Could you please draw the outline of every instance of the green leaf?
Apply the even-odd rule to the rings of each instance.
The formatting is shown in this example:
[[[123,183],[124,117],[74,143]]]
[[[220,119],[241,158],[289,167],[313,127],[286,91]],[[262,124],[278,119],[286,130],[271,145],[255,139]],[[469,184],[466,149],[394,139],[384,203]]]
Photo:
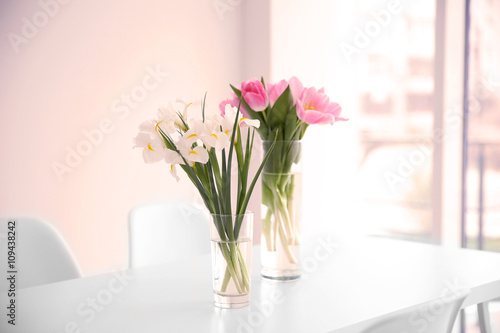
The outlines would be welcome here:
[[[217,156],[215,152],[215,149],[211,149],[209,153],[209,158],[214,177],[215,177],[215,182],[217,186],[218,193],[222,193],[222,183],[221,174],[218,161]]]
[[[182,123],[184,128],[182,130],[185,132],[189,130],[189,126],[185,120],[184,119],[181,113],[179,112],[177,112],[177,114]]]
[[[235,118],[233,126],[233,133],[232,131],[230,146],[228,156],[226,174],[225,190],[226,200],[226,209],[225,214],[231,215],[231,207],[230,203],[231,191],[230,187],[231,181],[231,175],[232,157],[234,149],[236,132],[239,130],[238,123],[239,116],[239,112],[237,112]],[[241,144],[241,142],[238,143]],[[240,104],[241,106],[241,101]]]
[[[271,109],[268,116],[267,122],[271,130],[277,128],[284,127],[284,123],[287,116],[291,111],[290,108],[293,104],[293,98],[289,85],[282,94],[278,98]]]
[[[184,157],[182,157],[184,161],[185,164],[180,165],[181,167],[186,173],[198,190],[206,206],[209,210],[210,212],[215,213],[215,208],[213,203],[210,199],[210,195],[207,193],[207,189],[203,186],[197,177],[196,174],[193,169],[187,162]]]
[[[221,210],[225,212],[225,208],[226,182],[227,181],[226,172],[227,168],[226,155],[225,149],[223,149],[221,153],[222,157],[221,156],[222,161],[221,186],[221,192],[220,190],[219,194],[221,197],[221,202],[222,202],[221,206]]]
[[[166,145],[167,148],[174,151],[177,151],[177,149],[171,137],[167,134],[160,128],[158,126],[158,130],[160,135],[164,141]]]
[[[301,121],[299,119],[296,112],[296,106],[293,106],[289,113],[287,115],[285,120],[284,131],[284,140],[290,141],[291,140],[299,140],[300,132],[300,127],[299,125]]]
[[[250,162],[252,153],[253,141],[254,143],[255,130],[251,131],[248,127],[246,145],[244,158],[237,163],[242,165],[238,167],[241,171],[240,176],[239,188],[238,191],[237,206],[236,211],[239,212],[243,203],[246,193],[247,189],[248,177]]]
[[[244,166],[244,159],[241,141],[242,141],[240,129],[238,125],[237,132],[237,136],[235,148],[237,158],[238,170],[238,181],[237,196],[237,200],[236,211],[238,211],[238,208],[241,203],[243,195],[241,194],[247,189],[244,186],[246,176]]]
[[[300,131],[299,139],[300,141],[303,137],[309,125],[306,123],[302,122],[301,124]]]
[[[205,165],[200,163],[196,162],[193,168],[193,169],[197,175],[200,181],[203,185],[205,188],[209,188],[209,182],[207,173],[205,171]]]
[[[213,172],[212,168],[211,163],[206,164],[209,175],[209,186],[212,196],[214,202],[215,200],[214,209],[216,214],[220,214],[220,209],[221,209],[219,200],[217,199],[220,197],[217,192],[213,176]]]
[[[239,212],[236,213],[240,214],[244,214],[248,205],[250,198],[256,183],[261,173],[264,166],[272,152],[276,143],[276,137],[266,154],[255,175],[249,188],[247,192],[244,200]],[[238,230],[235,229],[235,236],[237,237],[239,233],[239,227],[241,226],[238,226]]]
[[[160,128],[158,128],[159,133],[166,143],[169,148],[177,153],[182,159],[184,163],[180,165],[194,185],[195,185],[199,192],[207,208],[210,212],[214,212],[215,210],[214,204],[211,200],[210,193],[208,193],[207,188],[202,182],[199,178],[199,175],[204,175],[202,170],[198,173],[191,167],[187,161],[182,155],[175,145],[171,137]]]
[[[241,98],[242,94],[241,95],[241,90],[237,89],[237,88],[230,84],[230,86],[235,93],[238,97],[239,98]]]
[[[239,99],[241,103],[245,108],[247,112],[249,117],[252,119],[258,119],[261,123],[261,125],[263,125],[267,127],[267,123],[264,118],[264,112],[257,112],[251,109],[244,99],[240,90],[231,85],[230,85],[232,89],[236,95]]]
[[[283,130],[279,129],[280,128],[276,128],[272,131],[270,131],[266,139],[264,139],[268,141],[272,141],[275,139],[278,141],[282,141],[284,140],[283,135]]]
[[[269,187],[269,184],[277,177],[273,174],[263,174],[262,177],[262,203],[268,207],[268,209],[274,210],[274,197],[272,192]],[[272,184],[273,187],[277,184]]]
[[[202,121],[205,122],[205,110],[206,100],[207,92],[205,92],[205,93],[202,104]]]

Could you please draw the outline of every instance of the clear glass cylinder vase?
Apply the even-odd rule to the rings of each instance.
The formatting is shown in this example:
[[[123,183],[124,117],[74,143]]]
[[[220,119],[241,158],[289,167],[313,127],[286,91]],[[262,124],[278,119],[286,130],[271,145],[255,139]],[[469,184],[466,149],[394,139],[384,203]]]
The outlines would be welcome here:
[[[249,212],[245,214],[235,214],[231,215],[213,214],[211,216],[212,221],[210,230],[211,238],[211,245],[213,280],[214,299],[216,307],[227,308],[239,308],[249,305],[250,297],[252,254],[253,213]]]
[[[302,173],[301,154],[302,150],[301,141],[277,141],[274,149],[264,167],[262,174],[262,204],[261,227],[261,274],[264,278],[283,281],[296,279],[300,277],[300,247],[299,243],[302,214]],[[272,141],[263,141],[263,154],[266,154],[272,144]]]

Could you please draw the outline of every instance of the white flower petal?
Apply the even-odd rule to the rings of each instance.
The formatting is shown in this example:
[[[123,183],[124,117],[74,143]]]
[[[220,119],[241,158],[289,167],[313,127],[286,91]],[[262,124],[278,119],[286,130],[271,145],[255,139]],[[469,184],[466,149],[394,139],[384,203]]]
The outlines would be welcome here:
[[[238,109],[237,107],[233,107],[229,104],[226,104],[225,109],[225,113],[224,118],[225,118],[231,121],[232,120],[234,124],[234,120],[238,111]]]
[[[139,131],[143,133],[148,133],[152,135],[153,134],[156,132],[155,128],[156,122],[152,120],[148,120],[143,122],[139,125]]]
[[[241,125],[252,126],[252,127],[259,128],[260,124],[260,121],[256,119],[242,118],[241,117],[240,123]]]
[[[172,149],[167,149],[165,152],[164,158],[167,163],[172,164],[178,164],[183,163],[183,160],[181,155],[175,151],[171,150]]]
[[[176,180],[178,183],[180,180],[179,176],[178,178],[176,167],[175,164],[171,164],[170,168],[170,172],[171,174]]]
[[[147,148],[144,148],[143,152],[143,156],[145,163],[149,164],[161,161],[164,157],[165,152],[163,148],[163,147],[157,145],[149,144]]]
[[[159,128],[165,133],[169,135],[171,135],[176,132],[175,122],[173,120],[167,119],[161,119],[155,124],[156,128],[155,126],[156,131]]]
[[[147,133],[140,133],[133,139],[134,147],[135,148],[145,148],[149,145],[152,140],[150,135]]]
[[[158,110],[158,114],[157,121],[155,125],[157,125],[165,132],[170,135],[176,132],[177,128],[184,128],[184,124],[182,122],[179,118],[178,112],[170,102],[167,108],[163,107]]]
[[[215,145],[215,148],[219,151],[223,150],[221,149],[229,148],[230,146],[230,139],[229,135],[223,132],[218,132],[214,134],[217,136],[217,141]]]
[[[186,159],[192,161],[192,162],[207,163],[209,158],[207,150],[204,147],[200,146],[196,146],[194,149],[190,150]]]
[[[190,146],[195,142],[200,139],[200,137],[196,131],[192,129],[189,129],[182,137],[185,142],[186,142],[188,146]]]

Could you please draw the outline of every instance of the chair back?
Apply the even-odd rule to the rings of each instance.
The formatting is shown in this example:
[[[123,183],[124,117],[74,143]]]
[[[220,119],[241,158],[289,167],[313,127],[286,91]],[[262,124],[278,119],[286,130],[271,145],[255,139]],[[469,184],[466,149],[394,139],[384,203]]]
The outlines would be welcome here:
[[[57,230],[51,225],[43,221],[33,218],[0,218],[0,263],[1,271],[10,276],[9,271],[15,271],[16,288],[24,288],[82,277],[81,272],[67,244]],[[0,280],[0,292],[7,291],[11,284],[5,277]]]
[[[191,204],[176,202],[167,202],[150,204],[138,207],[132,210],[129,215],[129,268],[139,267],[163,263],[176,260],[188,260],[194,256],[210,252],[209,216]]]
[[[469,295],[470,290],[460,290],[448,294],[429,302],[410,307],[376,319],[371,320],[335,331],[335,333],[451,333],[458,314],[465,299]]]

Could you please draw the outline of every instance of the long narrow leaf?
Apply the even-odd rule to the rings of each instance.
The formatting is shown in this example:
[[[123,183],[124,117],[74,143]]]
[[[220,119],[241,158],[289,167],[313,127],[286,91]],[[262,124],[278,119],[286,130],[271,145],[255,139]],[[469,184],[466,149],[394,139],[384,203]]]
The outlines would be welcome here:
[[[215,211],[213,203],[210,199],[210,197],[205,193],[206,189],[197,181],[196,176],[193,172],[190,172],[189,167],[183,164],[179,166],[181,167],[198,190],[205,204],[205,205],[210,212],[211,213],[215,213]]]
[[[202,121],[205,122],[205,110],[206,100],[207,92],[205,92],[205,93],[202,104]]]
[[[242,146],[241,131],[238,126],[237,142],[235,148],[237,158],[238,170],[238,176],[237,199],[236,210],[237,212],[244,196],[244,191],[247,189],[244,189],[245,174],[244,163],[244,159]]]
[[[226,199],[226,206],[227,214],[231,216],[231,205],[230,201],[231,195],[231,177],[232,161],[232,157],[234,149],[236,133],[238,128],[238,124],[239,112],[241,105],[241,101],[240,101],[233,126],[233,132],[232,132],[230,145],[227,162],[226,177],[225,191]]]
[[[211,149],[209,153],[209,157],[212,169],[213,169],[213,174],[215,178],[215,182],[217,187],[218,193],[221,193],[222,189],[222,184],[221,173],[215,149]]]
[[[251,184],[248,190],[244,200],[242,206],[237,214],[244,214],[245,211],[256,183],[262,171],[265,164],[269,158],[273,149],[276,144],[276,137],[266,154],[253,179]],[[234,232],[236,238],[238,237],[239,233],[239,229],[242,225],[237,225]]]
[[[237,207],[236,211],[238,212],[241,210],[241,206],[243,202],[247,189],[248,176],[250,163],[251,153],[251,147],[253,143],[255,132],[255,130],[251,131],[249,126],[247,133],[247,136],[245,154],[241,164],[240,170],[242,170],[239,178],[241,186],[238,193]],[[252,144],[249,144],[251,140]]]
[[[213,171],[211,165],[211,163],[207,163],[206,166],[207,166],[209,182],[209,186],[212,197],[214,202],[214,206],[215,214],[220,214],[220,204],[218,200],[216,199],[219,197],[216,188],[215,183],[213,179]]]
[[[249,106],[244,99],[242,94],[240,90],[231,85],[230,86],[233,91],[239,99],[242,104],[245,108],[249,116],[253,119],[257,119],[263,123],[264,124],[266,124],[266,126],[262,126],[262,128],[267,128],[267,124],[263,116],[263,112],[257,112],[252,110]]]
[[[181,165],[182,168],[186,173],[198,190],[208,209],[213,208],[213,204],[210,199],[210,195],[208,194],[206,189],[201,182],[197,174],[177,148],[168,134],[164,132],[161,128],[158,127],[158,131],[164,140],[170,143],[172,147],[171,151],[172,150],[176,152],[182,159],[185,165]]]
[[[220,190],[219,194],[221,197],[221,202],[223,202],[223,207],[221,207],[223,212],[226,212],[225,207],[226,182],[227,182],[226,176],[227,164],[226,157],[226,153],[225,149],[223,149],[221,155],[222,162],[221,185],[221,192]]]

